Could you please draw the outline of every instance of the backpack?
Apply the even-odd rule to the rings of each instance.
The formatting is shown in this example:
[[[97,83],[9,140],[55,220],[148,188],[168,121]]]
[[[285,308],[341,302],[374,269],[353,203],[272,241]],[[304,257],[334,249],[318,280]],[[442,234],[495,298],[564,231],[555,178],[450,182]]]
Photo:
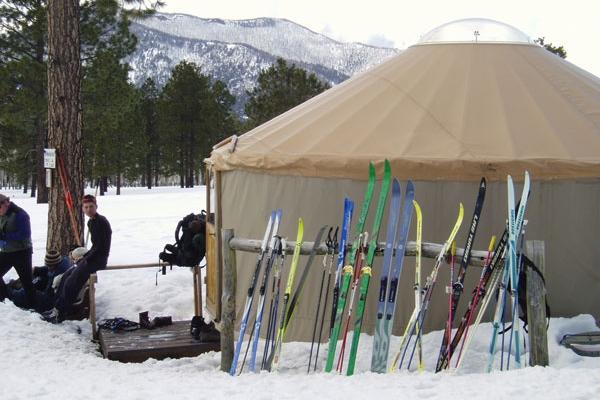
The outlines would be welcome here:
[[[519,318],[524,322],[523,329],[528,333],[527,324],[528,326],[527,303],[527,295],[526,291],[527,285],[527,278],[526,269],[531,268],[542,280],[545,287],[545,279],[542,273],[536,265],[527,257],[523,254],[521,254],[521,267],[519,273],[518,292],[519,314]],[[548,296],[546,295],[546,302],[545,306],[546,310],[547,324],[548,326],[551,316],[551,310],[548,301]],[[500,331],[499,334],[503,334],[507,332],[511,329],[512,324],[509,324],[505,329]]]
[[[198,266],[205,255],[206,213],[203,209],[200,214],[189,214],[179,221],[175,230],[175,243],[165,245],[164,249],[159,255],[159,259],[172,265],[185,266]]]

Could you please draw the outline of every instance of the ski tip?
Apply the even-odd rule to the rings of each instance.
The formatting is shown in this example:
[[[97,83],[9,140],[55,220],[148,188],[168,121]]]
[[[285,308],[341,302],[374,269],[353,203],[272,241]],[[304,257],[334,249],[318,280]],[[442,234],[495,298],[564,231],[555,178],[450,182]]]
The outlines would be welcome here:
[[[492,252],[495,246],[496,241],[497,239],[496,235],[492,235],[488,248],[488,251],[491,252]]]
[[[480,183],[480,187],[483,188],[487,186],[487,181],[485,177],[482,177]]]
[[[345,209],[352,213],[354,208],[354,203],[353,199],[349,198],[345,198],[344,205]]]
[[[401,188],[399,180],[397,178],[393,178],[392,187],[393,192],[400,192],[401,190]]]
[[[410,180],[408,180],[406,188],[407,192],[407,193],[412,191],[413,193],[414,191],[414,185],[412,181]]]
[[[421,215],[421,208],[419,204],[416,200],[413,199],[413,205],[418,215]]]
[[[349,205],[351,210],[353,210],[355,205],[355,203],[353,199],[349,199]]]
[[[384,162],[384,173],[387,174],[391,174],[391,165],[388,159],[385,159]]]

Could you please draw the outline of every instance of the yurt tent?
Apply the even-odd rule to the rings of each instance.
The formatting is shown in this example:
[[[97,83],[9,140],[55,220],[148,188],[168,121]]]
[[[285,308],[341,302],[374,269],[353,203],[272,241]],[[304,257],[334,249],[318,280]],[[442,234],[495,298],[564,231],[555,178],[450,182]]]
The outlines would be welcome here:
[[[538,46],[519,30],[493,20],[460,20],[442,26],[425,35],[420,42],[379,65],[335,87],[243,135],[215,148],[207,162],[212,175],[213,197],[210,210],[215,213],[216,233],[222,228],[233,228],[237,237],[261,239],[271,209],[284,209],[280,234],[294,241],[298,216],[305,221],[305,240],[311,241],[322,224],[341,225],[344,196],[353,198],[360,207],[368,173],[368,161],[374,161],[381,178],[384,158],[390,160],[394,177],[413,181],[424,215],[423,240],[440,243],[445,240],[455,219],[460,201],[465,205],[465,221],[456,245],[463,247],[481,176],[490,181],[474,249],[485,249],[491,235],[501,235],[507,216],[506,175],[511,174],[519,183],[528,169],[533,181],[527,214],[526,239],[545,240],[548,299],[554,316],[597,312],[600,301],[600,248],[597,244],[600,230],[600,79]],[[314,264],[287,339],[310,340],[321,274],[320,260]],[[404,326],[414,306],[413,290],[414,259],[407,258],[402,276],[395,322],[396,334]],[[428,328],[441,329],[448,312],[444,288],[448,281],[448,270],[443,268],[428,318]],[[237,311],[240,316],[256,255],[237,252]],[[381,263],[379,259],[374,267],[363,329],[372,334]],[[220,263],[218,236],[211,281],[218,288]],[[467,271],[466,290],[470,292],[480,272],[474,267]],[[220,292],[214,290],[208,304],[220,302]],[[218,314],[218,303],[209,308]],[[373,210],[366,225],[370,229]],[[409,239],[414,240],[414,225]]]

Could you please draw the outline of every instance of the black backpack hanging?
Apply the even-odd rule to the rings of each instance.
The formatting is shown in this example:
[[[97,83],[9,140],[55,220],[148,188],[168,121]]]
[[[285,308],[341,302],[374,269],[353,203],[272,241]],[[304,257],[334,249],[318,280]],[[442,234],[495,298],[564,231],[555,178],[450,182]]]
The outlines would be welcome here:
[[[179,221],[175,230],[175,243],[165,245],[164,249],[159,255],[159,259],[172,265],[185,266],[191,267],[199,264],[205,255],[206,213],[203,209],[200,214],[189,214]]]
[[[527,269],[531,268],[535,273],[539,275],[545,287],[546,283],[543,274],[535,264],[523,254],[521,254],[521,264],[519,272],[518,290],[519,318],[524,322],[523,329],[528,333],[527,326],[528,322],[527,305],[527,295],[526,291],[527,285]],[[551,316],[551,312],[547,297],[545,295],[546,305],[546,314],[548,325]],[[512,324],[509,324],[505,329],[499,332],[499,334],[505,333],[511,329]]]

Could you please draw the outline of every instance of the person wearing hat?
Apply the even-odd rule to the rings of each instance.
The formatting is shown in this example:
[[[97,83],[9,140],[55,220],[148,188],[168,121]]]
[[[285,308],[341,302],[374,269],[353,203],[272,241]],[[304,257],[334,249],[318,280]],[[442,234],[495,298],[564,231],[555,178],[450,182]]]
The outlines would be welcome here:
[[[69,256],[62,256],[56,249],[51,249],[47,251],[44,260],[44,267],[34,267],[33,272],[35,289],[43,291],[47,289],[48,285],[52,285],[52,281],[58,276],[66,272],[73,264]]]
[[[28,214],[22,209],[12,202],[8,196],[0,194],[0,301],[3,301],[8,295],[8,290],[3,278],[6,273],[13,267],[19,276],[26,297],[27,308],[35,305],[35,291],[32,280],[32,248],[30,219]]]
[[[91,195],[85,195],[82,200],[82,206],[84,214],[89,218],[87,225],[91,237],[92,247],[85,254],[63,277],[54,308],[43,315],[43,319],[52,323],[60,323],[74,311],[73,306],[81,290],[88,280],[91,274],[106,268],[108,258],[110,250],[112,233],[111,227],[106,217],[100,215],[97,211],[97,207],[96,198]]]
[[[68,256],[63,256],[56,250],[52,249],[47,251],[44,260],[44,267],[33,267],[33,283],[35,290],[35,310],[41,313],[52,309],[54,305],[56,289],[62,275],[72,266],[72,262]],[[26,294],[21,286],[15,282],[10,282],[8,290],[8,297],[16,305],[20,307],[27,307],[26,302]]]

